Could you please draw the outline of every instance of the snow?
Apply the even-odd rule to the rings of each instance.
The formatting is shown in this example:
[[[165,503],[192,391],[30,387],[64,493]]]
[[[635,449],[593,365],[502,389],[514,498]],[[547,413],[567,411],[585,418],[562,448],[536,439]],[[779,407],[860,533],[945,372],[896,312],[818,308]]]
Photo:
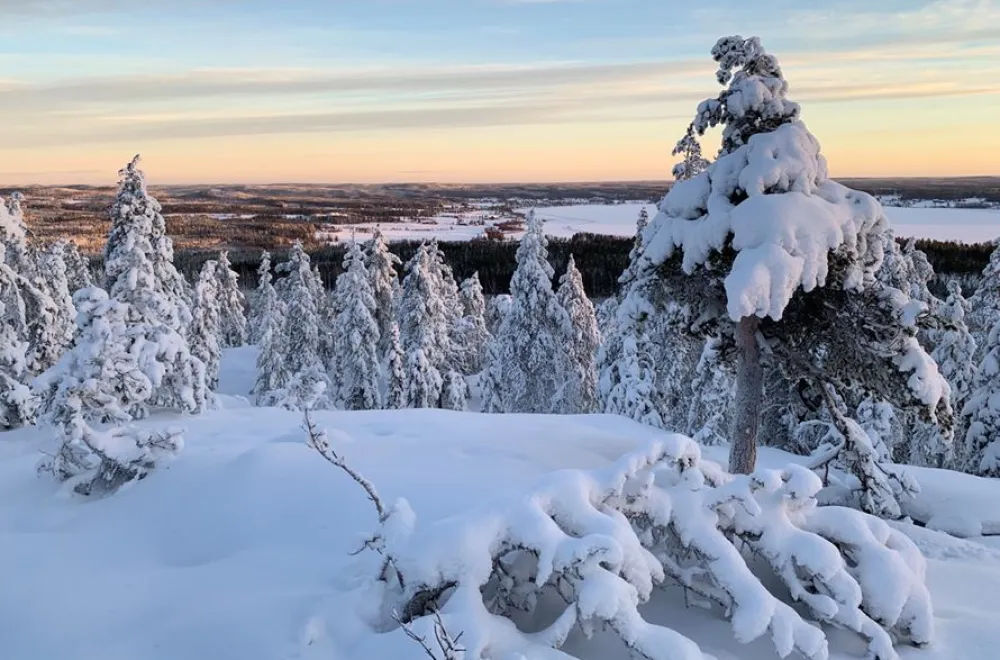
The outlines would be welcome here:
[[[418,660],[424,653],[399,631],[381,635],[368,629],[366,604],[349,591],[359,580],[350,552],[375,525],[375,514],[360,489],[306,445],[298,413],[250,406],[245,397],[253,385],[254,347],[226,350],[222,363],[219,408],[196,417],[155,416],[138,424],[144,428],[185,427],[185,449],[178,457],[110,498],[85,500],[34,474],[43,429],[26,429],[0,434],[0,591],[0,657],[87,660],[195,660],[236,657],[246,660],[360,660],[370,658]],[[665,435],[660,431],[614,416],[485,415],[437,410],[315,413],[314,419],[353,466],[374,482],[388,502],[405,495],[423,526],[526,493],[550,473],[564,469],[605,469],[627,452]],[[927,557],[927,578],[935,609],[936,638],[928,649],[897,648],[903,660],[992,659],[1000,632],[1000,549],[897,523]],[[681,589],[657,593],[643,611],[646,620],[678,630],[720,660],[760,660],[777,657],[768,638],[740,645],[720,614],[687,607]],[[923,485],[920,514],[964,512],[995,525],[1000,483],[945,471],[911,468]],[[599,633],[592,641],[573,635],[563,649],[587,660],[625,659],[619,643]],[[833,660],[859,658],[864,648],[853,636],[829,631]],[[786,465],[791,456],[765,448],[759,457],[763,467]],[[716,461],[724,448],[707,448],[706,455]]]

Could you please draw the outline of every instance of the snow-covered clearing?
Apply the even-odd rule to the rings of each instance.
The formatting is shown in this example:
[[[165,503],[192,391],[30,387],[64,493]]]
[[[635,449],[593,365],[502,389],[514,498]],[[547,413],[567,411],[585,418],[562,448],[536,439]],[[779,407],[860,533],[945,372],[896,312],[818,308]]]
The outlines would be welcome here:
[[[44,431],[30,428],[0,435],[0,597],[0,658],[58,658],[62,660],[371,659],[418,660],[423,652],[400,632],[376,635],[362,621],[365,604],[351,591],[353,559],[347,555],[374,525],[374,514],[360,489],[305,444],[299,414],[250,406],[239,396],[251,387],[254,348],[230,349],[223,360],[221,410],[179,421],[187,430],[185,451],[173,462],[108,499],[86,500],[71,495],[33,472]],[[662,433],[615,416],[486,415],[424,410],[381,412],[319,412],[314,417],[349,460],[377,484],[386,500],[407,496],[422,524],[523,493],[545,474],[563,468],[599,468]],[[935,604],[937,635],[931,649],[900,648],[901,656],[911,660],[991,659],[1000,636],[1000,549],[901,524],[928,557],[928,581]],[[776,657],[767,639],[745,646],[735,642],[729,624],[716,613],[685,608],[682,591],[669,589],[644,607],[647,617],[687,634],[721,660],[753,660]],[[927,483],[928,509],[940,502],[942,518],[977,501],[989,515],[989,502],[1000,502],[1000,482],[943,472]],[[617,640],[600,636],[589,642],[573,637],[565,648],[587,659],[626,658]],[[830,631],[834,659],[857,658],[861,648],[853,637]],[[760,459],[766,465],[782,465],[790,456],[766,449]],[[160,425],[169,421],[158,416],[145,424]],[[709,458],[721,458],[721,449],[710,449]]]
[[[1000,236],[1000,209],[933,208],[917,207],[885,207],[885,212],[898,236],[943,240],[955,240],[971,243],[988,241]],[[645,207],[651,218],[657,214],[656,205],[636,202],[618,204],[580,204],[536,208],[536,214],[546,221],[545,230],[550,237],[568,238],[578,233],[589,233],[621,237],[634,235],[636,219],[641,208]],[[484,227],[457,223],[459,215],[449,214],[418,222],[386,223],[378,226],[388,241],[418,240],[434,238],[444,241],[464,241],[483,237]],[[348,240],[354,234],[359,241],[367,240],[377,225],[362,224],[340,227],[336,234],[340,240]],[[481,211],[464,215],[465,221],[482,215]],[[508,233],[512,239],[519,239],[521,232]],[[518,211],[525,214],[529,209],[525,208]]]

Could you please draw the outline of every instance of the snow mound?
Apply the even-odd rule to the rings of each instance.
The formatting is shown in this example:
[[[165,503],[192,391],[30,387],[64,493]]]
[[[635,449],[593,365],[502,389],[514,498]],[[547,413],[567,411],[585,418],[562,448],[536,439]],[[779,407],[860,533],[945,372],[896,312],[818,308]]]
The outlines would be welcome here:
[[[645,258],[657,266],[681,250],[683,271],[690,273],[708,263],[711,256],[731,247],[737,254],[725,282],[728,314],[734,320],[753,315],[779,320],[795,292],[800,288],[807,292],[826,284],[831,251],[847,256],[853,265],[843,280],[845,288],[858,289],[872,278],[884,258],[882,237],[889,225],[875,198],[828,180],[827,167],[818,142],[801,121],[792,121],[771,132],[752,135],[747,144],[717,160],[698,176],[675,184],[661,202],[659,212],[643,235]]]

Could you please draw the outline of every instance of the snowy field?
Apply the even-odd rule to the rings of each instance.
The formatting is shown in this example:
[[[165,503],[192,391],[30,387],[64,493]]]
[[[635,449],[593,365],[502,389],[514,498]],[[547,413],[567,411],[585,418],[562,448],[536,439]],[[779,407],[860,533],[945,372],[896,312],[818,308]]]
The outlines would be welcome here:
[[[69,496],[48,479],[34,476],[40,430],[31,429],[0,434],[0,658],[15,660],[220,660],[420,660],[424,653],[400,632],[374,634],[363,621],[364,605],[351,590],[354,560],[347,555],[374,526],[374,512],[358,488],[305,444],[298,413],[250,407],[240,396],[250,388],[254,348],[229,350],[223,364],[221,410],[179,421],[187,429],[185,449],[175,461],[112,497],[91,501]],[[331,430],[337,449],[377,484],[385,498],[409,497],[420,525],[510,496],[519,496],[546,473],[563,468],[599,468],[661,433],[616,416],[498,416],[428,410],[315,413],[316,422]],[[961,540],[929,529],[899,524],[928,558],[928,582],[935,605],[936,642],[928,649],[899,648],[905,660],[988,660],[1000,642],[1000,553],[990,539]],[[927,501],[918,502],[920,515],[963,528],[998,529],[1000,482],[933,470],[919,470]],[[687,634],[720,660],[759,660],[776,657],[767,639],[741,646],[719,613],[685,608],[682,591],[668,590],[644,607],[645,616]],[[626,659],[618,641],[598,635],[591,643],[573,636],[565,649],[591,660]],[[833,659],[859,658],[863,649],[853,637],[830,631]],[[791,457],[765,449],[760,462],[780,466]]]
[[[1000,236],[1000,209],[927,208],[919,207],[885,207],[885,212],[899,236],[944,240],[956,240],[971,243],[989,241]],[[549,236],[568,238],[581,232],[617,236],[634,236],[636,219],[641,208],[645,207],[651,218],[656,215],[656,205],[636,202],[610,205],[587,204],[536,208],[536,213],[546,220],[546,232]],[[459,215],[443,215],[424,223],[408,222],[379,225],[388,241],[416,240],[435,238],[444,241],[465,241],[483,236],[483,227],[458,224]],[[367,240],[376,225],[361,224],[340,230],[338,234],[339,240],[348,240],[354,231],[358,240]],[[482,214],[481,210],[464,216],[471,219]],[[509,235],[516,239],[521,235],[515,231]]]

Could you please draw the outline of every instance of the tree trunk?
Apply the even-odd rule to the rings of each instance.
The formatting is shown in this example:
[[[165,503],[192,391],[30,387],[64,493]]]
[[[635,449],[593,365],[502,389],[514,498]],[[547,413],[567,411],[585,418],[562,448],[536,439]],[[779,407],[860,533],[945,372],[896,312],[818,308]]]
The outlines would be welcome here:
[[[731,444],[729,462],[730,472],[736,474],[748,474],[753,471],[756,463],[757,438],[761,414],[763,394],[763,371],[757,339],[759,320],[755,315],[742,318],[737,326],[735,337],[738,359],[737,363],[735,408],[731,431]]]

